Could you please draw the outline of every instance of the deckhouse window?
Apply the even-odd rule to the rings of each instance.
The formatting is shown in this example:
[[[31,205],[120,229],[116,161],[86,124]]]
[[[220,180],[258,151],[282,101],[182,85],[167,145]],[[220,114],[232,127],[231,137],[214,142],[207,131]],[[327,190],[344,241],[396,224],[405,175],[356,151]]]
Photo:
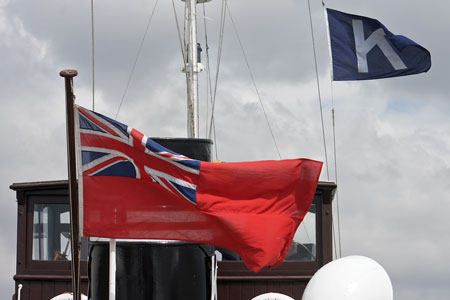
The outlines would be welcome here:
[[[46,204],[41,203],[37,204],[34,204],[33,223],[33,243],[32,260],[43,260],[62,261],[71,259],[70,236],[70,225],[69,204]]]
[[[316,259],[316,204],[312,204],[310,209],[306,215],[303,221],[299,227],[295,235],[289,251],[285,259],[286,260],[312,261]]]

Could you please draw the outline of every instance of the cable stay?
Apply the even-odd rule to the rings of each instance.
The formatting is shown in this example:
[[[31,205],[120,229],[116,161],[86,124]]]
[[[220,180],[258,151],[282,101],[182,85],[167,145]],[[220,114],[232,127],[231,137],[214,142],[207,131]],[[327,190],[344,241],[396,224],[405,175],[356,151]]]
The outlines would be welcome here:
[[[150,27],[159,0],[156,0],[156,1],[148,21],[146,29],[143,36],[132,67],[124,92],[122,96],[120,104],[116,114],[115,119],[117,119],[119,113],[125,98],[128,89],[130,84],[138,61],[145,42],[146,37]]]
[[[211,107],[213,99],[212,82],[211,77],[210,64],[209,47],[207,30],[206,13],[205,5],[203,2],[203,10],[204,32],[205,39],[206,67],[207,76],[206,83],[206,113],[205,136],[208,136],[209,103],[211,102]],[[218,151],[216,135],[215,128],[214,119],[212,119],[212,124],[214,143],[215,154],[215,158],[218,159]]]
[[[172,3],[173,9],[176,25],[177,31],[180,47],[181,52],[185,70],[187,67],[186,65],[187,61],[186,56],[186,52],[185,50],[186,48],[181,37],[181,32],[180,28],[177,14],[175,5],[174,0],[172,0]]]
[[[92,69],[92,110],[95,111],[95,49],[94,22],[94,7],[93,0],[91,0],[91,41]]]
[[[310,0],[308,0],[308,5],[310,24],[312,41],[314,57],[316,76],[317,88],[319,101],[322,129],[325,158],[327,169],[327,179],[330,180],[329,166],[328,159],[326,142],[324,125],[323,118],[323,113],[322,100],[318,72],[317,53],[315,45],[315,39],[313,26],[311,9]],[[342,257],[341,233],[340,226],[340,217],[339,206],[338,187],[336,191],[336,212],[337,230],[335,230],[335,220],[333,217],[332,224],[333,240],[335,253],[335,257],[338,258]],[[335,112],[333,92],[333,81],[330,75],[331,87],[332,117],[333,148],[335,179],[335,183],[338,184],[337,158],[336,143],[336,135]],[[321,2],[324,10],[327,32],[328,46],[330,50],[330,42],[329,38],[328,25],[325,2],[322,0]],[[332,74],[332,64],[330,63],[330,74]],[[332,58],[332,57],[330,52],[330,62]],[[339,252],[336,251],[339,249]]]
[[[214,128],[214,134],[215,136],[214,117],[216,100],[219,77],[220,66],[222,54],[223,45],[224,31],[225,27],[226,15],[227,0],[222,0],[221,14],[219,34],[219,38],[217,59],[215,79],[214,90],[212,98],[211,117],[209,127],[208,137],[210,140],[213,132],[213,126]],[[217,151],[216,154],[217,157]]]
[[[254,87],[260,104],[267,124],[273,141],[278,155],[279,159],[282,159],[282,157],[273,131],[269,120],[261,97],[252,71],[244,49],[234,21],[231,14],[229,7],[227,7],[227,10],[235,32],[237,38],[248,70]]]
[[[327,180],[330,181],[329,168],[327,151],[326,142],[325,131],[324,126],[323,113],[322,100],[320,88],[320,84],[318,72],[318,67],[316,51],[315,42],[314,32],[312,18],[311,8],[310,4],[310,0],[308,0],[308,5],[310,24],[312,42],[314,57],[315,69],[317,88],[319,104],[321,121],[324,150],[325,159],[327,174]]]

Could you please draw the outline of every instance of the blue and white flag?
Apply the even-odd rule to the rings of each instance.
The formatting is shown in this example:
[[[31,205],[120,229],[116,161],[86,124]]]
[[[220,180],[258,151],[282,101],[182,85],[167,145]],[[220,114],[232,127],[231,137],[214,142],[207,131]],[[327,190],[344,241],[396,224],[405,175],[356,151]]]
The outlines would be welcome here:
[[[392,34],[388,29],[377,20],[361,16],[348,14],[331,9],[327,9],[331,51],[332,55],[333,75],[333,81],[361,80],[376,79],[416,74],[429,71],[431,64],[431,59],[429,51],[408,38],[404,36]]]

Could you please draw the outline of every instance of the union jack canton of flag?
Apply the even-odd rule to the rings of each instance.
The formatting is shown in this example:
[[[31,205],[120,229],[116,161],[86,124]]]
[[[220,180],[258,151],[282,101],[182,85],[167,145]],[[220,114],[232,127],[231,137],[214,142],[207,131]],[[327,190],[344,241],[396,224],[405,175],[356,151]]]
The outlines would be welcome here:
[[[196,204],[196,184],[200,170],[200,161],[192,159],[174,152],[160,145],[137,130],[98,113],[77,106],[78,111],[82,170],[83,176],[117,176],[151,180],[159,184],[167,190],[185,199],[193,204]]]

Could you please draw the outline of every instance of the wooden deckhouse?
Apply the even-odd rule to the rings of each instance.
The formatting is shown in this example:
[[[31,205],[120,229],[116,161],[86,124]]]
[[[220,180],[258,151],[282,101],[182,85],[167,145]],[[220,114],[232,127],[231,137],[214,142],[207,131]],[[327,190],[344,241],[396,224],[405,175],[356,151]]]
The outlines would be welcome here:
[[[68,181],[47,181],[42,182],[14,183],[10,188],[16,191],[17,203],[17,255],[15,280],[15,294],[13,298],[24,300],[48,300],[57,295],[71,290],[70,249],[68,245],[69,219]],[[268,292],[278,292],[300,300],[304,289],[313,274],[323,265],[332,260],[332,200],[336,187],[335,183],[320,182],[316,191],[314,202],[306,221],[314,224],[313,228],[309,228],[310,242],[306,243],[294,242],[295,248],[294,254],[289,256],[283,264],[272,270],[265,269],[258,273],[254,273],[246,268],[243,262],[225,253],[218,254],[223,258],[218,264],[218,300],[249,300],[258,295]],[[81,253],[81,288],[83,293],[88,294],[88,267],[89,243],[85,239]]]

